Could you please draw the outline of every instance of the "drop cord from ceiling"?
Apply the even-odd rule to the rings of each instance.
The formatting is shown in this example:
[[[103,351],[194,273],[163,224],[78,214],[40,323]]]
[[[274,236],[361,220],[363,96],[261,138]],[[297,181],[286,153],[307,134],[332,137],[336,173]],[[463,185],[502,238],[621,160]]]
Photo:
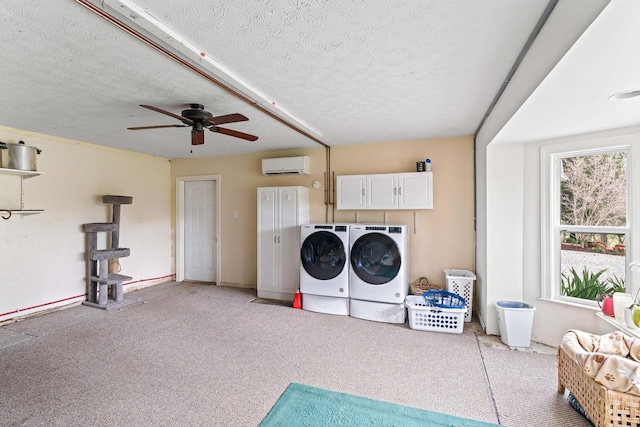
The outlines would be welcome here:
[[[106,12],[93,4],[88,0],[74,0],[79,4],[111,23],[122,30],[173,60],[184,67],[195,73],[239,99],[252,106],[258,110],[295,131],[323,146],[328,148],[328,145],[296,126],[283,119],[260,105],[255,101],[234,90],[216,78],[194,66],[154,41],[110,15]]]
[[[550,0],[533,30],[522,49],[504,81],[486,112],[480,122],[473,136],[473,174],[474,180],[473,184],[474,188],[474,245],[473,268],[476,272],[477,258],[477,193],[476,162],[477,146],[476,139],[479,132],[493,110],[515,74],[524,58],[551,14],[559,0]]]

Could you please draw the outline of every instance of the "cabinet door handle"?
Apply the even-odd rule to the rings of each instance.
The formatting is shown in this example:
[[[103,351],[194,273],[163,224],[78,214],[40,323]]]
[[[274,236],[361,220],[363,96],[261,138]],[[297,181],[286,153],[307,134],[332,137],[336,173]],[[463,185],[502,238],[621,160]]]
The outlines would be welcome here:
[[[278,243],[277,240],[277,236],[274,236],[274,243]]]
[[[364,198],[365,194],[365,188],[362,188],[361,193],[362,191],[362,195]]]
[[[280,243],[280,236],[278,236],[277,239],[277,243]]]
[[[397,187],[394,187],[394,196],[398,194],[397,191]]]
[[[402,188],[400,187],[398,187],[398,195],[401,196],[402,194],[402,190],[401,192]]]

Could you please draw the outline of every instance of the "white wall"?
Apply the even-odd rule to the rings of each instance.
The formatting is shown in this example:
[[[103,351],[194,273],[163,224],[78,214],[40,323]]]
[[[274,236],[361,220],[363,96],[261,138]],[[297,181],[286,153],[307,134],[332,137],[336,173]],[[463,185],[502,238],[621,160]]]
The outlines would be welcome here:
[[[597,333],[606,325],[600,325],[593,308],[574,306],[541,299],[542,264],[541,259],[541,201],[540,188],[541,184],[540,151],[541,143],[528,144],[510,144],[490,145],[487,150],[487,226],[487,255],[485,279],[486,305],[484,315],[487,334],[500,335],[494,303],[499,300],[523,301],[536,307],[531,340],[557,347],[567,329],[574,328]]]
[[[475,158],[475,215],[476,219],[475,228],[475,238],[476,242],[475,257],[476,272],[475,293],[475,302],[476,314],[484,330],[486,330],[488,311],[487,295],[488,287],[486,279],[488,274],[487,257],[487,169],[487,151],[485,147],[480,147],[476,143]]]
[[[490,250],[486,259],[486,273],[485,277],[486,291],[485,310],[483,316],[488,334],[500,334],[495,303],[500,300],[523,301],[523,261],[522,257],[523,239],[523,178],[524,148],[521,144],[505,145],[489,146],[487,150],[487,168],[486,175],[487,185],[486,196],[489,201],[486,208],[487,222],[487,246]]]
[[[542,142],[527,144],[508,144],[490,145],[487,150],[486,195],[487,204],[486,211],[486,269],[483,273],[482,295],[484,295],[482,316],[488,334],[500,335],[494,303],[499,300],[523,301],[536,307],[531,340],[553,346],[558,346],[566,330],[574,328],[594,333],[603,333],[613,328],[595,316],[596,308],[573,305],[542,299],[541,224],[541,147],[556,142]],[[582,137],[573,137],[577,141]]]
[[[429,157],[433,163],[434,185],[434,210],[405,210],[365,210],[357,212],[359,223],[381,223],[386,219],[388,223],[410,224],[410,259],[409,266],[410,282],[425,276],[432,283],[445,285],[444,268],[473,269],[473,142],[470,136],[370,144],[357,144],[331,148],[331,176],[357,174],[407,172],[415,171],[417,161]],[[338,210],[324,204],[325,187],[315,189],[311,185],[314,180],[324,182],[326,163],[326,153],[323,148],[319,148],[245,154],[245,155],[172,160],[173,184],[175,188],[175,178],[198,175],[219,175],[221,179],[221,227],[219,234],[221,245],[221,283],[225,285],[255,287],[257,282],[257,255],[256,187],[265,186],[302,185],[310,188],[310,208],[311,222],[354,222],[356,211]],[[307,155],[311,161],[311,175],[261,176],[261,158]]]
[[[83,223],[110,222],[111,216],[110,205],[103,205],[101,198],[104,194],[133,196],[133,205],[122,205],[120,245],[131,249],[131,256],[120,260],[123,274],[131,276],[136,283],[125,287],[125,291],[168,279],[173,272],[171,257],[171,199],[170,165],[168,160],[66,140],[0,127],[0,142],[15,143],[22,140],[43,150],[37,158],[39,170],[47,174],[25,180],[25,208],[43,208],[45,213],[21,217],[17,214],[8,220],[0,220],[0,321],[9,319],[86,299],[85,234],[82,229]],[[17,209],[20,205],[20,177],[0,175],[0,209]]]
[[[476,155],[475,164],[476,168],[477,244],[477,311],[487,333],[498,334],[499,330],[494,305],[495,301],[520,298],[531,301],[533,289],[540,289],[525,275],[532,269],[540,269],[540,264],[532,264],[525,254],[525,249],[529,244],[527,238],[529,231],[525,231],[524,215],[530,214],[523,205],[525,188],[529,181],[522,170],[513,165],[518,165],[522,168],[530,161],[528,152],[522,146],[512,150],[490,147],[492,140],[608,3],[608,0],[585,2],[578,0],[566,0],[558,3],[496,105],[475,138]],[[513,237],[520,245],[513,245],[506,241],[504,233],[512,233],[504,227],[505,208],[516,209],[512,217],[506,217],[507,223],[512,230],[522,234]],[[555,346],[555,341],[547,342],[535,334],[546,325],[543,313],[539,310],[535,314],[533,339]],[[519,272],[512,266],[521,266]],[[507,184],[504,180],[514,180]],[[559,308],[554,314],[563,311]]]

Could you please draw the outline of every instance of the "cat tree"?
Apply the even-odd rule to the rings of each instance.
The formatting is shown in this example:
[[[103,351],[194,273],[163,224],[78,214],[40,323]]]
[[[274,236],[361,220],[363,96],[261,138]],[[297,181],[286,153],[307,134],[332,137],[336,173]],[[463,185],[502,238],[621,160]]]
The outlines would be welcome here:
[[[132,280],[132,277],[120,274],[109,269],[110,260],[117,260],[121,258],[130,256],[130,248],[119,248],[120,209],[122,204],[132,204],[132,197],[122,196],[105,195],[102,199],[103,203],[112,205],[112,221],[108,223],[98,223],[84,224],[84,230],[86,234],[87,248],[87,278],[88,300],[82,304],[89,306],[108,310],[125,306],[137,302],[137,299],[123,299],[122,282]],[[98,232],[108,232],[107,249],[97,249]],[[111,265],[119,265],[119,262]]]

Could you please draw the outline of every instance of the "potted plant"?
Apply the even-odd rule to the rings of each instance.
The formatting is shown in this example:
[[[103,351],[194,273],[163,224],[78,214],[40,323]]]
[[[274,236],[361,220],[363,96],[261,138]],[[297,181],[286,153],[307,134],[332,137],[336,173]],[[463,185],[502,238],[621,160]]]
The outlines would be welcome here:
[[[581,274],[572,267],[562,273],[562,292],[565,296],[590,300],[599,301],[599,304],[606,298],[617,292],[625,292],[625,287],[624,280],[614,276],[601,281],[600,277],[606,272],[606,268],[595,273],[584,267]]]

